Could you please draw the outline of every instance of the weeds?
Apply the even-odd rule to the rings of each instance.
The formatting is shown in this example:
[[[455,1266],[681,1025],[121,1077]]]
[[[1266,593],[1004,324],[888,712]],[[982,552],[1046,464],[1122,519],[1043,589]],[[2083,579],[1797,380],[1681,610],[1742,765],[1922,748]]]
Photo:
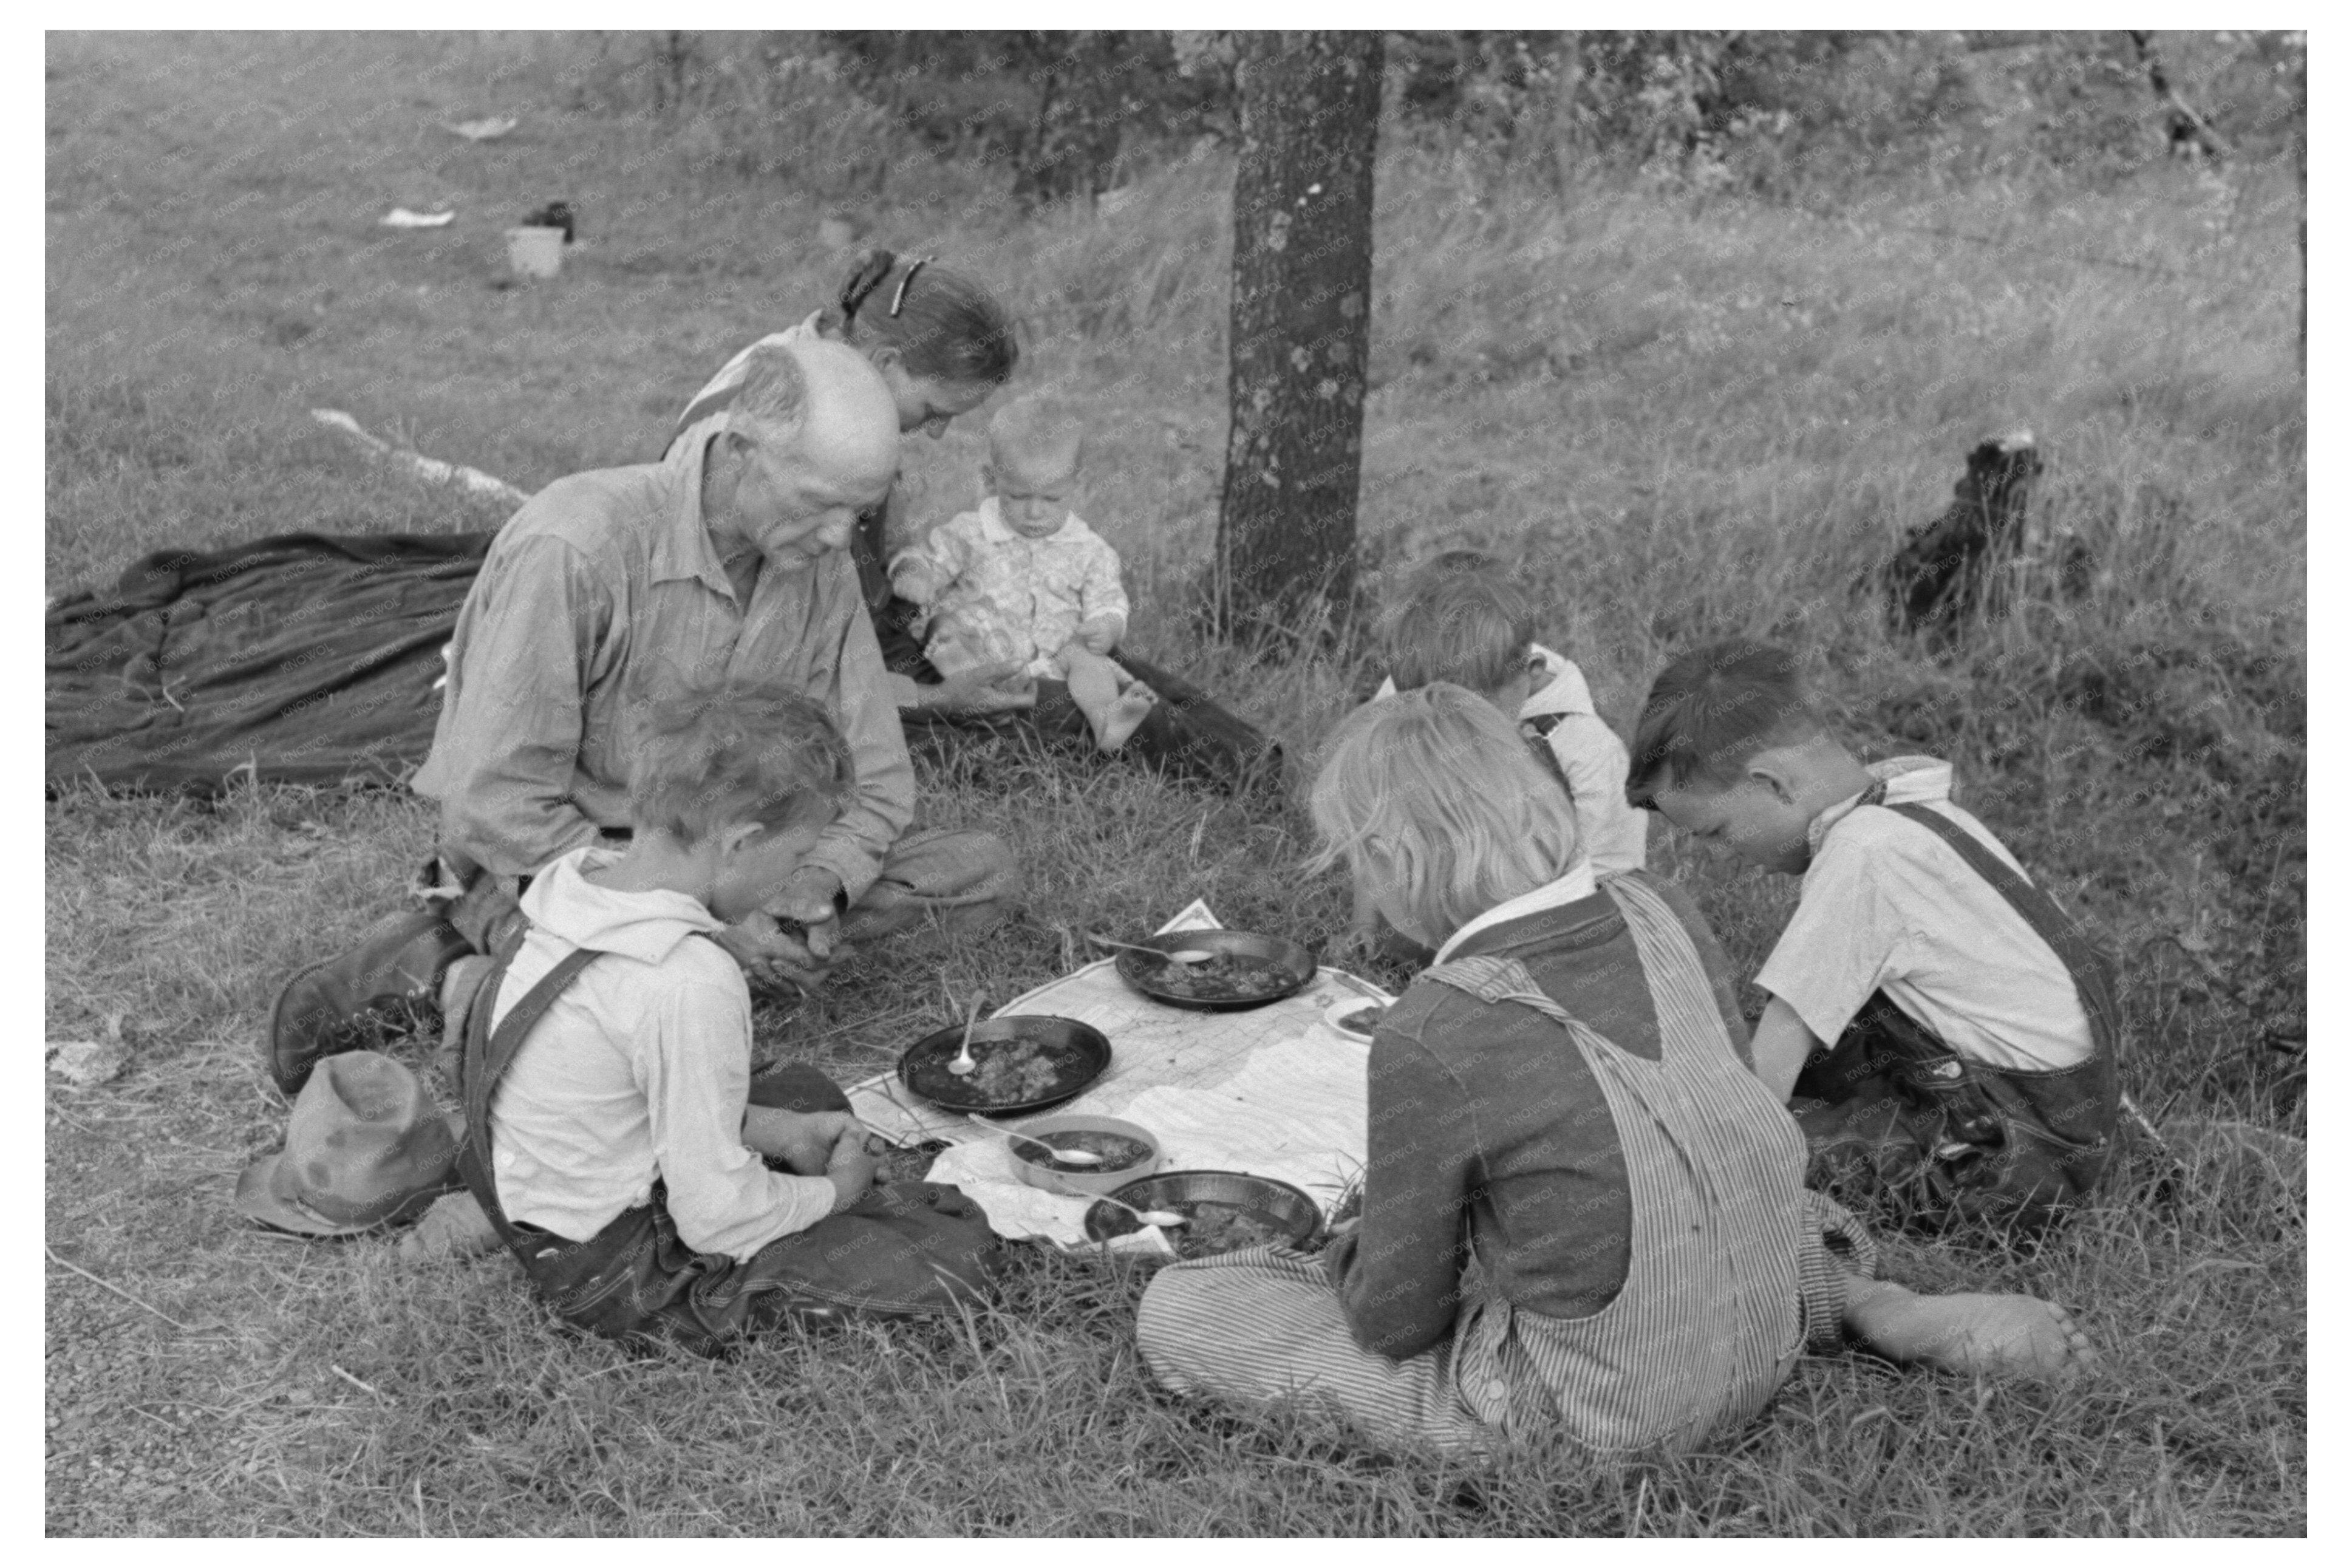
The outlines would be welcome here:
[[[1362,521],[1370,587],[1437,543],[1478,542],[1518,559],[1553,608],[1544,640],[1575,657],[1621,730],[1665,654],[1702,637],[1769,634],[1799,644],[1842,727],[1868,756],[1927,749],[1955,762],[1961,797],[2123,958],[2130,1091],[2193,1155],[2184,1165],[2135,1141],[2100,1205],[2031,1257],[1889,1237],[1889,1271],[1921,1288],[2031,1289],[2067,1303],[2107,1352],[2107,1369],[2070,1391],[1982,1387],[1849,1358],[1805,1361],[1763,1419],[1696,1455],[1620,1463],[1533,1447],[1485,1469],[1365,1456],[1311,1411],[1214,1411],[1159,1394],[1135,1360],[1133,1267],[1027,1254],[1000,1309],[966,1323],[776,1337],[723,1363],[637,1355],[558,1334],[506,1258],[411,1273],[385,1243],[291,1244],[245,1226],[226,1203],[236,1171],[283,1134],[257,1042],[276,986],[390,906],[433,840],[432,813],[406,795],[241,787],[211,804],[65,792],[46,808],[47,1032],[80,1037],[122,1013],[133,1066],[103,1089],[48,1089],[47,1244],[187,1332],[62,1269],[47,1280],[47,1520],[54,1533],[2296,1534],[2305,1527],[2305,1072],[2304,408],[2294,364],[2293,187],[2244,170],[2224,210],[2179,168],[2108,190],[2010,185],[1873,198],[1832,222],[1791,210],[1601,186],[1498,195],[1408,147],[1382,164]],[[52,36],[46,577],[51,592],[109,575],[145,551],[289,531],[489,528],[499,511],[369,466],[304,416],[324,405],[530,489],[578,468],[649,458],[711,365],[830,297],[838,261],[815,235],[830,186],[712,172],[689,181],[647,127],[562,108],[562,39]],[[1213,157],[1157,172],[1119,212],[1018,222],[951,188],[894,176],[885,242],[922,245],[1002,283],[1024,321],[1024,384],[1073,383],[1098,415],[1082,511],[1126,554],[1137,645],[1266,723],[1299,768],[1368,676],[1360,645],[1287,663],[1202,642],[1178,606],[1211,547],[1223,426],[1225,173]],[[816,998],[760,1006],[760,1048],[863,1078],[940,1019],[935,974],[1008,994],[1070,966],[1069,931],[1143,929],[1198,896],[1228,921],[1328,942],[1346,921],[1342,889],[1296,877],[1308,830],[1283,795],[1236,800],[1093,758],[978,737],[921,764],[924,820],[1006,834],[1029,871],[1026,918],[980,942],[919,935],[856,955]],[[1856,581],[1944,503],[1969,444],[2022,422],[2051,461],[2038,508],[2093,543],[2100,574],[2079,604],[2038,579],[1956,654],[1893,639]],[[1661,835],[1652,865],[1691,889],[1747,974],[1793,903],[1794,885],[1720,866]],[[499,226],[557,195],[582,211],[584,236],[554,287],[495,289]],[[981,449],[978,424],[908,452],[932,513],[965,504]],[[457,205],[453,229],[382,238],[372,217],[391,203]],[[433,121],[504,108],[526,122],[507,142],[459,143]]]

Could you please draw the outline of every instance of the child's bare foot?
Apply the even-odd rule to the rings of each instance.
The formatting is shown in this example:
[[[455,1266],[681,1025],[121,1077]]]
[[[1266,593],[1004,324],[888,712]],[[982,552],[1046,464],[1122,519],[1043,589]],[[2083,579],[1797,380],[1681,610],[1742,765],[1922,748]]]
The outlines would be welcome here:
[[[1845,1324],[1867,1347],[1895,1361],[1923,1363],[1949,1371],[2055,1380],[2068,1377],[2096,1363],[2097,1355],[2087,1338],[2061,1307],[2026,1295],[1969,1293],[1924,1297],[1885,1281],[1850,1280]]]
[[[1106,711],[1097,738],[1100,751],[1117,752],[1133,733],[1158,700],[1155,693],[1139,680],[1129,684]]]

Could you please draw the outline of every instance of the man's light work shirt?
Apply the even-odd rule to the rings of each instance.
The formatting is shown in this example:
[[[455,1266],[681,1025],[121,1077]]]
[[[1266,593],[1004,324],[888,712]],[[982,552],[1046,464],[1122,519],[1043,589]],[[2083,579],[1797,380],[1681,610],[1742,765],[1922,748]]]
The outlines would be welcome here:
[[[585,472],[557,480],[531,499],[500,531],[459,614],[433,749],[412,786],[442,803],[443,841],[499,875],[523,875],[629,821],[626,800],[637,708],[684,679],[708,685],[727,679],[782,682],[826,705],[851,746],[857,793],[807,859],[835,874],[852,901],[870,887],[889,847],[912,821],[913,779],[901,729],[851,559],[835,551],[793,573],[761,566],[747,605],[739,600],[701,513],[706,438],[680,444],[660,463]]]

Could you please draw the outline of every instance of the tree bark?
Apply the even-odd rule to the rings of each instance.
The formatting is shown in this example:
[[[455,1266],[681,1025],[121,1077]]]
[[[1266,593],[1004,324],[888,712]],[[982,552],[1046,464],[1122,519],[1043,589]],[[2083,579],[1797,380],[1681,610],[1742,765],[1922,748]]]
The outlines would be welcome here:
[[[1383,60],[1379,32],[1283,32],[1239,34],[1239,162],[1234,188],[1229,390],[1231,416],[1210,611],[1218,636],[1258,644],[1287,637],[1317,640],[1348,613],[1353,591],[1357,502],[1370,326],[1373,160]]]

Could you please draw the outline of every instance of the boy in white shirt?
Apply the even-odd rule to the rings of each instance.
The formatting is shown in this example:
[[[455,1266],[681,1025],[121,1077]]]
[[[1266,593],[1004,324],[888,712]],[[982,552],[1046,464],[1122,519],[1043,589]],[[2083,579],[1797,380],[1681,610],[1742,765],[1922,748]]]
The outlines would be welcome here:
[[[625,850],[583,847],[542,867],[520,901],[531,926],[506,970],[484,982],[467,1018],[464,1075],[469,1135],[458,1160],[467,1185],[547,1302],[565,1322],[606,1337],[661,1337],[701,1352],[783,1320],[945,1313],[983,1293],[997,1251],[983,1213],[955,1188],[917,1184],[876,1188],[876,1152],[836,1088],[803,1068],[752,1090],[750,993],[740,967],[711,937],[770,900],[852,794],[847,746],[821,706],[785,687],[680,694],[646,707],[631,788],[633,835]]]
[[[901,598],[928,611],[927,657],[944,677],[1010,658],[1024,661],[1031,676],[1063,679],[1103,752],[1116,752],[1130,737],[1158,699],[1109,656],[1126,629],[1129,612],[1117,552],[1070,510],[1083,457],[1083,429],[1069,415],[1034,395],[1005,405],[989,425],[991,456],[982,478],[992,492],[980,506],[935,528],[922,543],[898,552],[890,564],[891,587]]]
[[[1379,696],[1444,681],[1475,691],[1517,722],[1535,756],[1569,793],[1580,838],[1596,877],[1645,868],[1647,819],[1625,801],[1628,756],[1622,740],[1596,713],[1587,683],[1576,664],[1534,641],[1538,612],[1532,598],[1507,575],[1500,563],[1476,552],[1454,551],[1435,557],[1416,572],[1387,635],[1390,674]]]
[[[2115,1063],[2118,1021],[2110,964],[1981,823],[1950,801],[1950,764],[1919,756],[1864,765],[1831,735],[1806,696],[1790,654],[1766,644],[1730,640],[1678,658],[1653,684],[1637,729],[1627,797],[1700,839],[1720,842],[1752,866],[1804,878],[1801,902],[1756,980],[1772,996],[1751,1042],[1756,1074],[1796,1110],[1812,1153],[1810,1180],[1848,1201],[1884,1201],[1916,1221],[1978,1219],[2035,1229],[2091,1191],[2111,1153],[2119,1092]]]

